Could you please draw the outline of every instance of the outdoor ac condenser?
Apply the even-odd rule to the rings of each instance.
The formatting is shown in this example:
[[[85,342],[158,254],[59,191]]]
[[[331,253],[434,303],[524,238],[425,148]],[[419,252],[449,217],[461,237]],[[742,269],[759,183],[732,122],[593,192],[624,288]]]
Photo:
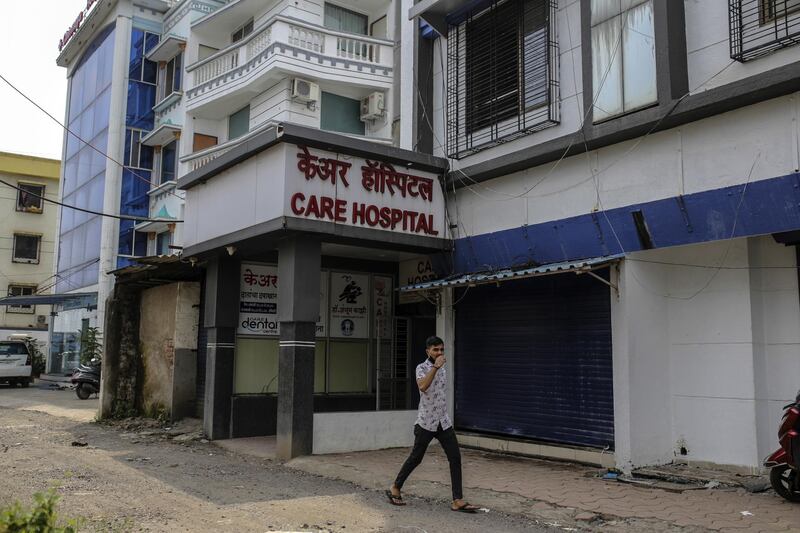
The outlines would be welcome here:
[[[313,82],[298,78],[294,78],[292,84],[292,98],[302,102],[315,102],[319,101],[320,93],[319,85]]]
[[[360,117],[362,121],[372,120],[384,117],[385,106],[384,93],[382,92],[376,91],[361,100],[360,113]]]

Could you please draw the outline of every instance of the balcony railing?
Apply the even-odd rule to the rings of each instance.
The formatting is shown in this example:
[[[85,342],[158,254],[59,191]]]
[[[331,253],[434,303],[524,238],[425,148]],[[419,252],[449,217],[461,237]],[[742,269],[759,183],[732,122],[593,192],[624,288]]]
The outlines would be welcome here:
[[[332,58],[331,65],[346,69],[352,67],[335,62],[337,58],[381,68],[381,72],[387,73],[391,71],[393,59],[392,42],[387,40],[351,34],[332,30],[283,16],[277,16],[253,32],[249,37],[230,46],[205,59],[187,67],[191,77],[189,89],[186,96],[190,99],[197,94],[196,88],[239,70],[243,70],[260,60],[263,53],[274,43],[280,43],[321,55],[325,58]]]
[[[264,131],[275,126],[275,122],[270,121],[260,125],[255,129],[238,138],[185,156],[180,159],[181,163],[188,165],[188,171],[194,171],[204,166],[222,155]]]

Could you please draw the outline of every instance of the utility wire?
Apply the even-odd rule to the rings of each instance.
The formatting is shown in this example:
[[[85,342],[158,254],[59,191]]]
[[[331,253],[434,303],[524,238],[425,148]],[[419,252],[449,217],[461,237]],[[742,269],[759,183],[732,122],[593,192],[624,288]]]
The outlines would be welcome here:
[[[135,172],[129,167],[111,157],[106,153],[97,148],[72,131],[70,128],[55,117],[13,84],[0,73],[0,79],[10,87],[61,127],[71,135],[93,150],[122,168],[129,171],[131,175],[144,182],[152,186],[152,180],[144,177]],[[171,195],[183,199],[181,196],[171,191],[165,191]]]
[[[0,179],[0,183],[16,190],[35,197],[47,202],[58,205],[62,207],[71,209],[90,214],[121,220],[129,220],[139,222],[155,222],[178,223],[184,222],[183,220],[171,219],[153,219],[146,217],[141,217],[130,215],[118,215],[101,212],[70,205],[54,200],[45,197],[22,189],[4,180]]]

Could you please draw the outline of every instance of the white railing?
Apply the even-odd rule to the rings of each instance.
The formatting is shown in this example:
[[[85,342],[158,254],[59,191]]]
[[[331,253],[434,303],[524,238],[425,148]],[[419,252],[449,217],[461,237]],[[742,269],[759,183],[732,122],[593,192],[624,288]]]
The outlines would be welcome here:
[[[194,81],[195,85],[204,83],[236,68],[239,64],[239,49],[236,49],[205,63],[197,68],[194,73]]]
[[[180,162],[189,166],[190,172],[204,166],[210,162],[257,135],[268,129],[276,126],[275,122],[269,121],[264,123],[242,136],[235,139],[188,155],[181,158]]]
[[[271,42],[271,27],[267,27],[266,29],[257,33],[254,38],[249,41],[247,45],[247,60],[252,59],[267,48]]]
[[[288,24],[288,44],[307,50],[323,54],[325,53],[325,34],[292,24]]]
[[[337,37],[337,56],[366,62],[380,64],[380,53],[381,45],[371,42],[349,37]]]
[[[392,45],[390,41],[336,31],[282,16],[277,16],[246,38],[204,60],[187,67],[187,71],[192,73],[192,88],[199,86],[242,66],[255,59],[273,43],[278,42],[322,55],[390,67],[393,60]]]
[[[191,170],[196,170],[204,166],[232,149],[235,145],[225,147],[221,147],[217,150],[206,153],[206,151],[198,157],[192,158],[187,161]]]

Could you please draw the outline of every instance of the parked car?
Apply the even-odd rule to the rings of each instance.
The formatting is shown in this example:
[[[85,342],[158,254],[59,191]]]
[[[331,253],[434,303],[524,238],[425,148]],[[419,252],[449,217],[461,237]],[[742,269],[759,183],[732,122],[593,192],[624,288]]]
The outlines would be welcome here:
[[[5,382],[13,386],[19,384],[25,387],[29,386],[33,381],[32,370],[32,355],[26,342],[19,340],[6,340],[0,342],[0,383]]]

